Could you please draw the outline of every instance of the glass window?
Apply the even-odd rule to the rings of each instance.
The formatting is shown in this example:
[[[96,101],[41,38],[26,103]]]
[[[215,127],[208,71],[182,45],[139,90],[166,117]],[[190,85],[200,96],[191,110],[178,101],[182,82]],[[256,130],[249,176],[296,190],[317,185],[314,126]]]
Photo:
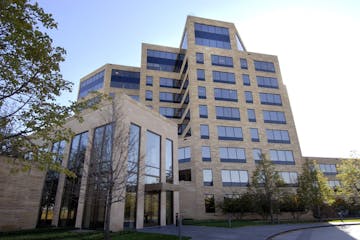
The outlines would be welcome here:
[[[208,112],[207,105],[199,105],[199,117],[202,118],[208,118]]]
[[[253,158],[255,162],[260,161],[261,161],[262,156],[261,158],[262,153],[261,149],[254,148],[253,151]]]
[[[161,137],[158,135],[149,131],[147,131],[146,138],[146,146],[145,167],[145,184],[159,183],[160,181],[160,149]]]
[[[297,185],[298,181],[298,176],[297,172],[278,172],[278,173],[280,177],[284,182],[284,184],[292,186]]]
[[[184,170],[179,170],[179,181],[191,181],[191,169],[186,169]]]
[[[202,160],[205,161],[211,161],[211,154],[210,147],[208,146],[202,146]]]
[[[171,140],[167,139],[166,140],[166,182],[171,183],[173,183],[173,143]]]
[[[213,194],[205,194],[204,200],[205,202],[205,212],[208,213],[215,213],[215,199]]]
[[[198,45],[226,49],[231,49],[230,39],[229,32],[228,28],[214,26],[197,23],[195,23],[195,44]]]
[[[224,89],[218,88],[214,88],[214,92],[215,100],[230,101],[232,101],[237,102],[238,100],[237,96],[237,92],[236,90]]]
[[[222,180],[223,186],[247,186],[248,184],[248,175],[247,171],[241,170],[221,170]]]
[[[160,107],[159,109],[159,113],[164,116],[168,118],[181,118],[183,113],[183,108],[179,108],[165,107]]]
[[[250,128],[251,141],[254,142],[258,142],[260,141],[259,136],[258,129],[256,128]]]
[[[320,170],[324,173],[322,174],[329,175],[336,175],[337,173],[336,165],[334,164],[319,164],[319,166]]]
[[[216,82],[232,84],[235,84],[235,75],[234,73],[224,72],[216,71],[214,71],[212,72],[213,76],[213,81]]]
[[[256,76],[258,87],[267,88],[271,88],[278,89],[279,87],[277,78],[261,76]]]
[[[238,35],[236,33],[235,36],[237,48],[239,51],[244,51],[244,48],[242,44]]]
[[[217,119],[230,120],[235,120],[240,121],[240,112],[238,108],[228,107],[216,106],[216,117]]]
[[[246,103],[253,103],[253,99],[252,92],[250,91],[246,91],[244,92],[245,96],[245,99]]]
[[[287,130],[282,130],[266,129],[267,138],[269,143],[284,143],[289,144],[290,142],[290,140],[289,135]]]
[[[243,85],[246,86],[250,86],[250,78],[248,74],[242,74]]]
[[[183,63],[184,55],[185,54],[181,54],[172,52],[167,52],[149,49],[147,49],[147,69],[152,70],[162,71],[169,72],[180,72],[180,69]]]
[[[206,88],[202,86],[198,86],[198,95],[199,99],[206,99]]]
[[[217,126],[218,132],[218,139],[221,140],[235,140],[242,141],[243,139],[242,128],[240,127],[222,126]]]
[[[259,93],[260,97],[260,100],[261,104],[268,105],[273,105],[282,106],[282,102],[281,97],[279,94],[265,93]]]
[[[329,186],[333,188],[340,187],[340,181],[336,180],[329,180],[328,182]]]
[[[78,98],[82,98],[86,96],[91,92],[96,91],[102,88],[104,84],[104,78],[105,70],[102,70],[102,71],[80,82],[80,86]]]
[[[204,69],[197,69],[197,80],[204,81],[205,81],[205,73]]]
[[[204,54],[202,53],[196,53],[196,63],[201,64],[205,63],[204,62]]]
[[[165,102],[180,103],[183,97],[183,95],[181,94],[169,92],[160,92],[159,94],[159,98],[160,102]]]
[[[270,62],[262,61],[258,61],[254,60],[254,66],[256,71],[272,72],[275,73],[275,68],[274,63]]]
[[[212,171],[211,169],[203,169],[203,182],[204,186],[213,186],[213,182]]]
[[[160,77],[160,87],[171,88],[173,88],[180,89],[181,85],[181,80],[169,78]]]
[[[240,63],[241,69],[248,69],[248,65],[247,60],[248,59],[240,58]]]
[[[181,163],[190,162],[191,160],[191,148],[189,147],[183,147],[178,149],[178,162]]]
[[[254,109],[247,109],[248,119],[249,122],[256,122],[256,118],[255,111]]]
[[[202,139],[209,139],[209,126],[204,124],[201,124],[200,127],[200,134]]]
[[[223,162],[239,162],[244,163],[246,162],[246,158],[245,149],[241,148],[231,147],[220,147],[219,149],[220,161]]]
[[[151,101],[152,101],[153,97],[152,92],[151,90],[146,90],[146,100]]]
[[[295,164],[293,154],[293,152],[289,150],[270,150],[270,159],[273,163],[278,164],[291,164],[291,165]]]
[[[211,55],[212,65],[218,66],[229,67],[233,67],[233,61],[232,57],[223,56],[215,55]]]
[[[118,88],[133,89],[139,89],[140,87],[140,72],[126,71],[122,70],[112,69],[110,87]]]
[[[264,110],[263,113],[264,123],[269,123],[282,124],[286,124],[285,112],[275,111],[270,111]]]
[[[146,76],[146,85],[149,86],[153,86],[153,77],[151,76]]]

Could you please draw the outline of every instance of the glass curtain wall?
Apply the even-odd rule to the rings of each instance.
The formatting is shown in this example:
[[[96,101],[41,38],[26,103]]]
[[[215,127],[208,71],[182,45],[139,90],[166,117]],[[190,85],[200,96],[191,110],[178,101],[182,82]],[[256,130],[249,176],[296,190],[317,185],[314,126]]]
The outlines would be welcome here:
[[[138,175],[139,152],[140,148],[140,127],[131,123],[130,129],[129,140],[128,152],[127,181],[126,186],[125,205],[124,224],[124,228],[136,228],[136,201],[137,197]]]
[[[69,156],[68,163],[68,169],[74,173],[77,177],[66,177],[61,206],[59,220],[59,225],[64,226],[75,227],[75,223],[78,203],[81,184],[82,175],[86,149],[88,142],[88,132],[84,132],[75,136],[72,140]]]
[[[50,226],[53,219],[55,201],[58,183],[59,177],[59,173],[52,170],[49,170],[46,175],[41,200],[40,211],[38,221],[38,226]],[[53,153],[53,162],[61,165],[64,151],[66,144],[65,140],[54,143],[52,146],[51,152]]]
[[[83,217],[83,228],[103,228],[104,222],[108,181],[109,171],[111,170],[112,146],[112,135],[113,127],[112,123],[107,125],[96,128],[94,133],[92,151],[91,153],[87,187],[84,216]]]

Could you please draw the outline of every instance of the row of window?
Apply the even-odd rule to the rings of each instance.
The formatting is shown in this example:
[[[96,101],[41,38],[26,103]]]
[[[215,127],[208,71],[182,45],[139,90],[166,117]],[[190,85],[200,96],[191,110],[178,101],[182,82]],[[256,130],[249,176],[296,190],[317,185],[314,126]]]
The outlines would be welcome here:
[[[215,100],[226,101],[230,101],[237,102],[238,100],[237,90],[218,88],[214,88],[214,96]],[[282,106],[282,101],[281,96],[280,94],[266,93],[259,93],[260,101],[261,104],[265,105],[269,105]],[[201,99],[205,99],[207,98],[206,91],[206,87],[202,86],[198,86],[198,97]],[[251,91],[245,91],[244,94],[245,102],[248,103],[253,103],[253,96]]]
[[[222,169],[221,172],[222,185],[225,187],[248,186],[249,184],[249,180],[248,171],[244,170],[228,170]],[[297,172],[279,171],[278,173],[285,185],[296,185],[298,182],[298,176]],[[203,169],[203,180],[204,186],[213,186],[213,178],[212,169]]]
[[[212,78],[214,82],[226,83],[230,84],[234,84],[236,83],[235,74],[230,72],[216,71],[212,71]],[[260,76],[256,76],[257,86],[263,88],[271,88],[278,89],[279,87],[278,81],[277,78],[271,77]],[[203,69],[197,69],[197,80],[201,81],[205,81],[205,70]],[[250,76],[247,74],[242,74],[242,79],[244,87],[245,86],[249,86],[251,85],[250,80]]]
[[[221,162],[233,162],[246,163],[246,152],[244,148],[234,147],[220,147],[218,150],[219,158]],[[269,151],[270,159],[274,164],[281,164],[294,165],[295,162],[292,150],[278,150],[272,149]],[[190,162],[191,160],[191,147],[183,147],[178,149],[178,159],[179,163]],[[202,161],[206,162],[211,161],[212,157],[211,156],[211,150],[210,146],[201,146]],[[261,161],[262,152],[261,149],[254,148],[252,152],[253,158],[255,162]]]
[[[90,92],[95,91],[103,87],[105,71],[104,70],[92,76],[85,80],[80,83],[79,96],[77,97],[82,98],[89,94]]]

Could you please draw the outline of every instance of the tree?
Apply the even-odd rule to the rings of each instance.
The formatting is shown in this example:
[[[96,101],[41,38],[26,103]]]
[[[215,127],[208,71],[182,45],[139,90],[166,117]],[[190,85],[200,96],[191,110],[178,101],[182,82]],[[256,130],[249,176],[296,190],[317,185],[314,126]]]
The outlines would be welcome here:
[[[91,143],[92,148],[89,165],[84,168],[88,179],[87,188],[87,195],[88,203],[91,206],[90,211],[96,212],[102,209],[105,211],[103,227],[104,227],[104,239],[110,239],[110,231],[111,209],[117,203],[132,199],[131,193],[136,191],[138,182],[139,164],[142,158],[139,152],[140,128],[134,125],[130,125],[123,114],[121,101],[116,98],[105,105],[99,110],[101,115],[108,124],[95,129],[94,137]],[[85,219],[89,219],[94,214],[90,213]],[[97,204],[93,205],[94,201]],[[129,206],[124,207],[129,208]]]
[[[360,206],[360,160],[357,158],[353,159],[350,159],[344,160],[339,164],[338,169],[339,173],[337,176],[341,183],[341,187],[339,187],[338,192],[339,196],[342,196],[347,203],[351,206]]]
[[[280,194],[279,186],[281,186],[283,182],[279,175],[275,170],[275,168],[271,161],[262,153],[261,158],[253,174],[252,179],[252,184],[257,195],[258,195],[258,199],[262,199],[264,200],[272,223],[275,221],[273,216],[275,208],[274,207],[279,198],[279,192]],[[265,212],[267,211],[264,208]]]
[[[63,92],[71,91],[72,83],[63,79],[60,73],[60,63],[64,61],[65,49],[53,46],[53,40],[46,32],[58,27],[51,14],[46,13],[39,5],[28,0],[2,0],[0,4],[0,153],[16,158],[30,152],[32,161],[37,163],[40,168],[46,169],[51,167],[57,170],[62,169],[60,165],[53,165],[52,156],[47,150],[50,143],[57,142],[64,139],[70,139],[71,131],[62,128],[68,117],[79,110],[83,105],[76,103],[72,103],[68,106],[61,105],[56,101]],[[29,168],[30,164],[26,164],[22,167]]]
[[[302,169],[302,173],[299,178],[299,182],[298,193],[300,198],[306,209],[316,211],[315,216],[321,220],[322,216],[321,208],[326,204],[330,206],[334,201],[334,193],[328,184],[327,180],[316,164],[308,159],[306,159]]]
[[[305,213],[305,207],[303,203],[300,198],[299,194],[291,193],[286,193],[282,195],[280,202],[280,211],[283,212],[290,212],[293,218],[294,219],[299,220],[301,214]]]

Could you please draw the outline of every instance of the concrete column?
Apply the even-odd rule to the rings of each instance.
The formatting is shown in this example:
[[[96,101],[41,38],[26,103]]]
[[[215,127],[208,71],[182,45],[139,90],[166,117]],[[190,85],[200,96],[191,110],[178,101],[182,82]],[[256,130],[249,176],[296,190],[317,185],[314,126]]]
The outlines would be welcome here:
[[[176,213],[180,213],[180,208],[179,195],[179,191],[174,191],[173,194],[173,222],[176,223]]]
[[[161,191],[160,196],[160,226],[166,226],[166,191]]]
[[[110,212],[110,229],[111,231],[116,232],[123,230],[124,218],[124,208],[125,206],[124,201],[120,201],[122,202],[117,202],[112,204]]]

